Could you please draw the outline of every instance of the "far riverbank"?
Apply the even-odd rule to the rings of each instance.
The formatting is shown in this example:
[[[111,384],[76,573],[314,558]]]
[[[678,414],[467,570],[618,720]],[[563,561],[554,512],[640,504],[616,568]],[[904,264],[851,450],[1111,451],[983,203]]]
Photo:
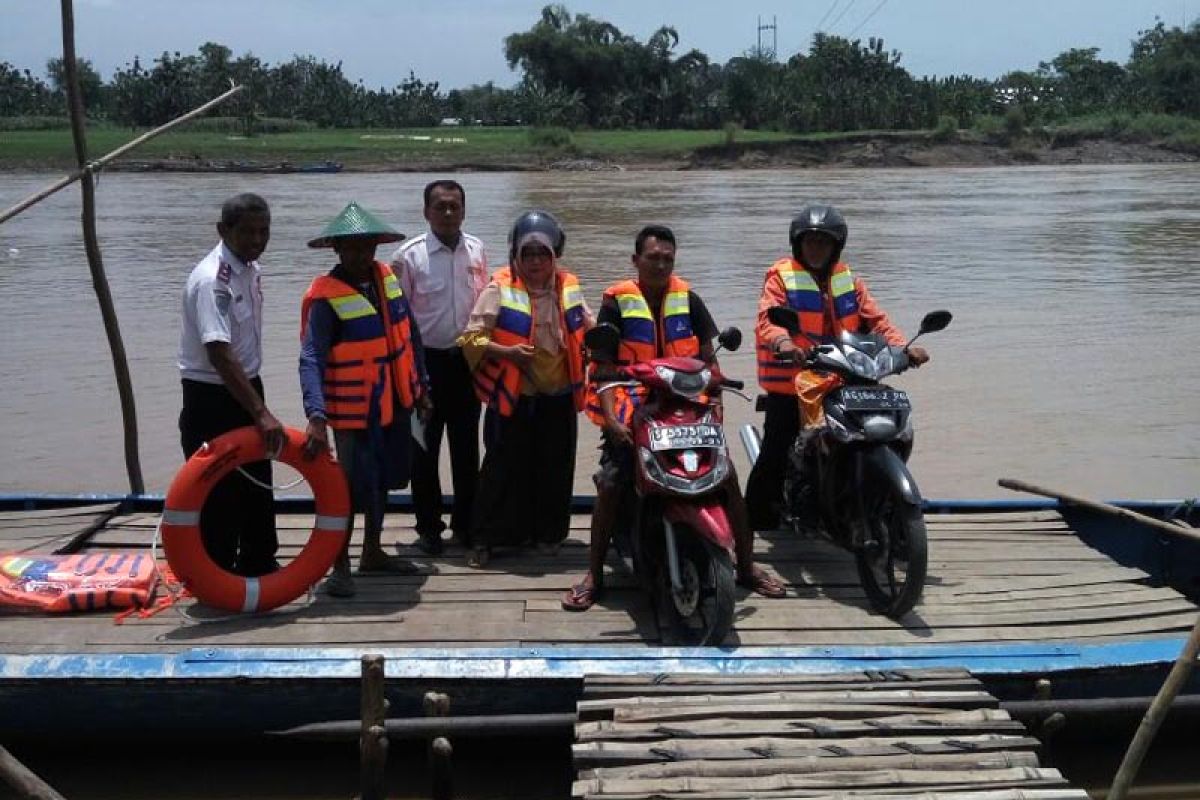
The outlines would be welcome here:
[[[1014,131],[996,130],[882,131],[806,134],[730,129],[718,131],[579,131],[476,127],[397,130],[311,130],[243,135],[211,128],[173,132],[152,141],[108,168],[113,171],[178,172],[300,171],[323,166],[349,172],[582,171],[865,167],[932,167],[1091,164],[1146,164],[1200,161],[1200,137],[1147,129],[1123,129],[1077,122],[1052,128]],[[68,170],[75,165],[69,130],[49,129],[0,132],[0,170]],[[113,150],[139,132],[98,125],[89,130],[89,150],[94,158]]]

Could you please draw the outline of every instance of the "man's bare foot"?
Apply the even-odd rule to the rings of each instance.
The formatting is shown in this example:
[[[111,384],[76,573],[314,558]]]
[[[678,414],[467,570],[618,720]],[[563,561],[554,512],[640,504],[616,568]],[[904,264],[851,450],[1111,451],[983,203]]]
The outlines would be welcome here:
[[[739,576],[737,583],[741,586],[761,596],[769,598],[781,598],[786,596],[786,588],[784,584],[771,576],[760,567],[754,566],[748,575]]]

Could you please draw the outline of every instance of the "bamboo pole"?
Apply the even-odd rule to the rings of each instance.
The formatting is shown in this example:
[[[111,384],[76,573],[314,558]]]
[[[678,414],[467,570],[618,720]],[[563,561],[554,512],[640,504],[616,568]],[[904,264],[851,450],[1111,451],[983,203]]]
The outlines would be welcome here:
[[[1147,751],[1176,697],[1192,673],[1200,648],[1200,618],[1198,618],[1188,639],[1165,681],[1144,716],[1127,751],[1107,796],[1107,800],[1124,800],[1130,788]]]
[[[364,655],[361,660],[362,670],[360,761],[360,800],[382,800],[385,796],[385,781],[388,741],[385,725],[386,712],[384,660],[383,655]]]
[[[79,168],[86,173],[80,179],[82,194],[82,223],[85,248],[93,285],[99,304],[116,376],[124,430],[124,454],[131,494],[144,495],[144,484],[138,452],[138,437],[136,411],[132,383],[118,321],[101,255],[96,231],[94,182],[91,172],[86,170],[87,162],[86,136],[84,126],[85,116],[79,84],[74,42],[73,0],[61,0],[64,67],[75,152]]]
[[[19,796],[27,800],[65,800],[65,798],[17,759],[4,747],[0,745],[0,778],[11,787],[18,792]]]
[[[1014,479],[999,479],[998,485],[1011,490],[1029,493],[1056,499],[1065,504],[1077,506],[1142,524],[1153,528],[1162,533],[1195,541],[1200,541],[1200,531],[1167,522],[1107,503],[1087,499],[1048,489]]]
[[[64,177],[0,214],[0,225],[28,208],[87,175],[91,174],[144,143],[204,113],[227,100],[243,90],[244,86],[233,86],[230,90],[185,114],[136,138],[99,159],[81,166],[77,171]]]

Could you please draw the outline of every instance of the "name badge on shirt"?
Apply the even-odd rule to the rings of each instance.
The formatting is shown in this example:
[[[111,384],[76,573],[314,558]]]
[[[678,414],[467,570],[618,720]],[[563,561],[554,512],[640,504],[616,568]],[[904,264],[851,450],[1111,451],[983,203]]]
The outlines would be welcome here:
[[[216,307],[218,312],[223,316],[228,316],[233,298],[231,292],[226,289],[214,288],[213,294]]]

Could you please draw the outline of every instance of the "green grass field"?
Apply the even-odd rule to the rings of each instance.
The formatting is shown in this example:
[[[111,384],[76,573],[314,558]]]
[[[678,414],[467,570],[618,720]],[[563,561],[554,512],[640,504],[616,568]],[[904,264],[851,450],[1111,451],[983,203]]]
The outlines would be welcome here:
[[[534,145],[528,128],[445,128],[416,129],[324,130],[257,135],[247,138],[225,133],[192,131],[170,132],[147,143],[125,157],[130,160],[173,158],[215,160],[289,161],[295,163],[330,160],[342,162],[348,167],[401,167],[407,164],[527,164],[572,157],[651,159],[681,158],[697,148],[725,143],[725,130],[693,131],[683,130],[579,131],[570,134],[572,145],[566,148],[545,148]],[[69,130],[0,131],[0,164],[62,166],[74,164],[73,147]],[[110,152],[142,132],[110,126],[96,126],[88,129],[89,154],[94,158]],[[795,138],[792,134],[738,130],[735,137],[738,143],[777,141]]]
[[[154,139],[124,157],[130,162],[169,159],[221,162],[250,161],[266,164],[336,161],[353,170],[383,170],[458,168],[537,168],[561,159],[582,158],[648,164],[686,160],[695,150],[728,144],[730,136],[742,147],[791,141],[806,142],[854,141],[875,138],[929,139],[936,143],[952,137],[964,142],[1005,141],[1005,121],[999,117],[982,117],[972,130],[940,134],[936,131],[865,131],[800,134],[747,130],[533,130],[522,127],[487,127],[391,129],[286,129],[300,124],[290,120],[274,120],[276,132],[246,137],[228,132],[238,129],[237,119],[211,118]],[[1200,121],[1177,116],[1104,114],[1064,120],[1055,124],[1023,129],[1018,138],[1025,142],[1067,144],[1093,138],[1152,143],[1200,155]],[[42,168],[63,169],[74,166],[73,144],[65,120],[33,118],[0,119],[0,169]],[[90,156],[97,159],[143,132],[108,125],[94,125],[88,131]],[[23,130],[22,122],[43,127]]]

